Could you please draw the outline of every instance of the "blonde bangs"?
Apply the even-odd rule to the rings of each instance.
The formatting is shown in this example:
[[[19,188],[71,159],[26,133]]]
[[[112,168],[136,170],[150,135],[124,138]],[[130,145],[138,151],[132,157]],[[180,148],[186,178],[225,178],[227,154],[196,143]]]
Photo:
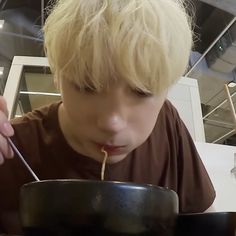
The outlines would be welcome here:
[[[192,35],[187,16],[180,1],[174,0],[59,0],[53,10],[47,19],[44,29],[45,35],[45,50],[53,73],[57,80],[64,78],[74,81],[80,87],[91,87],[97,90],[101,90],[105,86],[115,80],[125,80],[130,86],[146,92],[150,92],[156,94],[164,90],[176,81],[184,72],[187,65],[192,43]]]

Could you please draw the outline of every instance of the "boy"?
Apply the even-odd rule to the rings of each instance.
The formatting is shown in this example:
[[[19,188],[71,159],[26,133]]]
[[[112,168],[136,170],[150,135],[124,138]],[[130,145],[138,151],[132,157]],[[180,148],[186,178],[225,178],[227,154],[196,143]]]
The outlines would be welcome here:
[[[104,155],[101,151],[103,147],[109,155],[104,179],[140,183],[147,183],[167,187],[176,191],[179,197],[180,213],[205,211],[213,203],[215,196],[214,189],[187,130],[175,109],[166,98],[168,88],[176,82],[184,72],[186,68],[192,44],[192,35],[188,19],[181,1],[173,0],[58,0],[47,20],[44,27],[45,37],[45,49],[56,84],[62,96],[62,101],[36,110],[20,118],[7,122],[7,109],[1,97],[0,130],[2,134],[0,138],[0,157],[2,164],[0,168],[0,227],[2,232],[19,234],[21,230],[18,218],[18,208],[19,190],[22,185],[33,180],[18,158],[13,158],[13,153],[4,136],[10,136],[40,179],[73,178],[100,179],[101,165]]]

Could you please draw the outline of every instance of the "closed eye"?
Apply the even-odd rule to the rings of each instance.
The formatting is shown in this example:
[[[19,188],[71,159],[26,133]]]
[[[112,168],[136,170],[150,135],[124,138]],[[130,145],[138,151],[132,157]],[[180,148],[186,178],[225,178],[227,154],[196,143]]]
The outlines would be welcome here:
[[[94,94],[98,91],[95,90],[97,89],[87,86],[82,88],[82,92],[93,94]]]
[[[75,83],[72,83],[73,87],[78,91],[84,93],[92,94],[96,93],[96,89],[92,87],[88,86],[80,87]]]
[[[154,95],[151,93],[147,92],[137,89],[132,89],[132,92],[139,97],[148,98],[146,97],[151,97]]]

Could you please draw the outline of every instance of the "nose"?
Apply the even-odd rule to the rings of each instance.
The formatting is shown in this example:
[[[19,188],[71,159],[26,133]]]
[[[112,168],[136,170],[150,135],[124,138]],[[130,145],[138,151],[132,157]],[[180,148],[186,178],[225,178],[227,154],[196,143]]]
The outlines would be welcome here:
[[[111,134],[115,134],[125,129],[127,125],[127,122],[123,115],[119,112],[115,111],[110,112],[106,110],[104,110],[104,111],[98,119],[97,122],[98,128],[103,131]]]

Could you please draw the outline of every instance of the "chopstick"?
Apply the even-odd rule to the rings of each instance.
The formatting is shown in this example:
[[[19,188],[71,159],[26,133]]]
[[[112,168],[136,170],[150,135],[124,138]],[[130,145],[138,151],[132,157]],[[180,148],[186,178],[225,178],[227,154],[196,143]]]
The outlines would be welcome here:
[[[22,162],[25,166],[36,181],[40,181],[40,180],[28,164],[25,160],[24,158],[18,149],[9,137],[6,137],[6,138],[10,145],[18,156]]]

